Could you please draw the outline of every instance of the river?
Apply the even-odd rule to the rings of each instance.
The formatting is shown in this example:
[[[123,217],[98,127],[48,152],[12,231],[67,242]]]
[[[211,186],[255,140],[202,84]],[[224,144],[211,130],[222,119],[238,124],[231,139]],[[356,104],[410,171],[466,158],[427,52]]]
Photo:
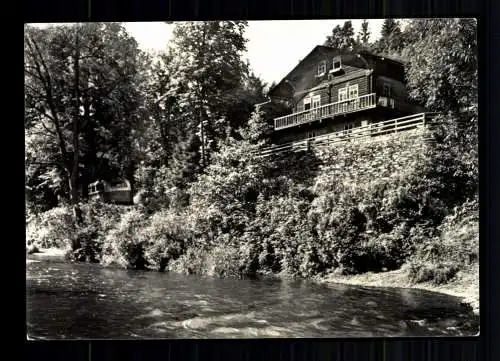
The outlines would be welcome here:
[[[27,307],[27,331],[29,339],[139,339],[178,338],[229,338],[298,337],[302,338],[347,337],[473,335],[478,332],[478,319],[468,310],[461,306],[458,299],[447,295],[415,289],[373,288],[335,284],[324,285],[312,282],[274,279],[257,280],[224,279],[164,273],[104,268],[95,264],[71,264],[56,260],[46,260],[33,258],[27,261],[26,303]]]

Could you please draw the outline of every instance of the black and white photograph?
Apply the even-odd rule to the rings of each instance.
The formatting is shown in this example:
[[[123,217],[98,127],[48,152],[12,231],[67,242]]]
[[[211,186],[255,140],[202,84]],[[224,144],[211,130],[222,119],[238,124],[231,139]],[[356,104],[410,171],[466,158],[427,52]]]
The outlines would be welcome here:
[[[31,23],[24,26],[26,329],[28,340],[321,338],[479,336],[479,205],[477,20],[470,18],[356,19],[236,21]]]

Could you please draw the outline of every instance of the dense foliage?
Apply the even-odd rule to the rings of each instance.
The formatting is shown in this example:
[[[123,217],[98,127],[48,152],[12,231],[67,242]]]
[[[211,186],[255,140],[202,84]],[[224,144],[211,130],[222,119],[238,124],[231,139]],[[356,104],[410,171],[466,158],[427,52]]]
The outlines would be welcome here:
[[[253,104],[264,101],[266,87],[242,59],[246,41],[244,34],[247,22],[202,22],[177,24],[171,45],[164,53],[145,55],[119,24],[91,24],[43,29],[27,28],[25,38],[26,110],[25,123],[26,141],[27,239],[31,253],[37,248],[66,247],[69,259],[94,261],[130,268],[227,276],[252,277],[261,274],[310,277],[331,272],[358,273],[396,269],[409,263],[411,281],[446,282],[478,260],[477,70],[475,21],[464,19],[414,20],[405,23],[387,19],[380,38],[372,44],[368,25],[365,21],[356,40],[351,22],[334,28],[326,43],[345,48],[362,47],[406,58],[409,92],[414,99],[441,113],[433,130],[415,138],[410,134],[373,143],[348,143],[319,151],[315,150],[267,158],[259,156],[259,151],[269,140],[270,128],[265,114],[253,111]],[[85,189],[90,181],[125,177],[134,181],[134,206],[109,205],[87,201]]]

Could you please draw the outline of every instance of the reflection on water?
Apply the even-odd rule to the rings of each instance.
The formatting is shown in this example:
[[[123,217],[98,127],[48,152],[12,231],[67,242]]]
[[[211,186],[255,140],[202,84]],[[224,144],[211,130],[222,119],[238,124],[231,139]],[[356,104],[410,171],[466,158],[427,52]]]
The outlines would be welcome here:
[[[169,338],[330,337],[417,336],[446,335],[472,335],[478,333],[478,319],[460,305],[458,299],[445,295],[419,290],[376,289],[342,285],[321,285],[310,282],[270,280],[245,280],[206,278],[181,275],[107,269],[92,264],[72,264],[42,262],[27,262],[27,317],[29,338],[38,339],[113,338]]]

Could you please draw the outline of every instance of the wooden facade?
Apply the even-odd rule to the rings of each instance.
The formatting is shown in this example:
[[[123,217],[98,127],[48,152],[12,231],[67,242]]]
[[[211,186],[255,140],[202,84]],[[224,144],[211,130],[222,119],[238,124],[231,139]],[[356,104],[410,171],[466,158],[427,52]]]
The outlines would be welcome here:
[[[318,45],[281,81],[269,92],[270,104],[285,104],[290,111],[286,114],[276,115],[272,120],[274,129],[273,138],[275,143],[283,143],[303,140],[311,137],[367,125],[385,120],[422,112],[425,110],[409,102],[405,82],[404,65],[400,62],[382,57],[366,52],[352,53]],[[272,108],[268,103],[267,108]]]
[[[133,197],[131,185],[128,180],[117,180],[110,182],[100,180],[93,183],[89,184],[89,199],[97,199],[107,203],[126,204],[133,204]]]

